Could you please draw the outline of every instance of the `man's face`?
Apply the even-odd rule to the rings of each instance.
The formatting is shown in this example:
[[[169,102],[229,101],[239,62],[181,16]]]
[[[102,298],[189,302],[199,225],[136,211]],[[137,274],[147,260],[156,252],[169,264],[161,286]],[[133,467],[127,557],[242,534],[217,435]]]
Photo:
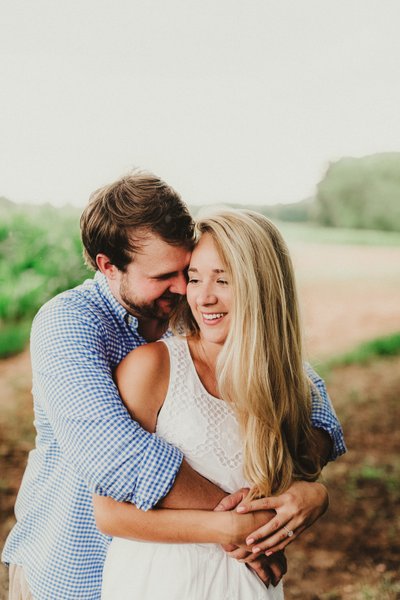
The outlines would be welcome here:
[[[169,244],[156,235],[149,234],[144,242],[140,253],[135,254],[134,260],[129,264],[125,272],[118,271],[115,280],[110,283],[111,290],[119,302],[133,315],[139,318],[167,321],[182,295],[186,294],[186,286],[187,282],[186,271],[190,258],[190,251],[186,248]]]

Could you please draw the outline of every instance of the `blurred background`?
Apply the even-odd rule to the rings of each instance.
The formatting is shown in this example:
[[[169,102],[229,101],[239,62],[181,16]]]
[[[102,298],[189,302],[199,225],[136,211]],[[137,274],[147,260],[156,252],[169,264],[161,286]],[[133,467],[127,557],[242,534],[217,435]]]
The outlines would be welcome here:
[[[202,1],[73,1],[63,5],[44,0],[33,3],[0,1],[0,76],[2,83],[0,107],[0,546],[14,521],[13,507],[28,454],[34,443],[28,330],[35,312],[47,299],[93,275],[83,265],[78,219],[90,193],[136,166],[151,169],[176,188],[195,214],[202,206],[215,203],[250,207],[272,217],[284,234],[295,262],[304,326],[306,356],[324,377],[344,429],[349,453],[323,471],[332,504],[327,515],[288,549],[289,571],[286,581],[286,598],[310,600],[392,600],[400,598],[400,431],[400,135],[399,24],[400,6],[396,0],[298,1]],[[0,600],[6,599],[6,569],[0,568]]]

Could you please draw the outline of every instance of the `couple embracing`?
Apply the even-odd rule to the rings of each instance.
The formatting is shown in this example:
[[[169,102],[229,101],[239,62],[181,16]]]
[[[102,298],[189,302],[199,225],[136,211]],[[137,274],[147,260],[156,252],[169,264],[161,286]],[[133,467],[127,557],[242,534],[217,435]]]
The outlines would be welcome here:
[[[94,278],[46,303],[34,320],[31,338],[36,447],[31,451],[15,508],[17,521],[5,545],[3,560],[10,565],[10,600],[214,600],[283,599],[281,579],[287,568],[283,548],[326,511],[327,490],[316,481],[324,464],[345,452],[342,432],[322,381],[303,360],[295,281],[288,250],[277,228],[266,218],[250,211],[221,210],[194,222],[178,194],[163,181],[148,172],[136,172],[94,193],[80,220],[86,261],[96,272]]]

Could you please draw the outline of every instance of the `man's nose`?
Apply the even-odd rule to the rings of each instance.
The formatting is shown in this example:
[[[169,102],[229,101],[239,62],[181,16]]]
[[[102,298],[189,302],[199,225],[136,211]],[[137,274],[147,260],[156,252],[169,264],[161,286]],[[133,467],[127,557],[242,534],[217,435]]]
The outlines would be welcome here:
[[[169,291],[176,294],[185,295],[186,293],[187,283],[187,279],[184,273],[179,273],[174,279],[169,289]]]

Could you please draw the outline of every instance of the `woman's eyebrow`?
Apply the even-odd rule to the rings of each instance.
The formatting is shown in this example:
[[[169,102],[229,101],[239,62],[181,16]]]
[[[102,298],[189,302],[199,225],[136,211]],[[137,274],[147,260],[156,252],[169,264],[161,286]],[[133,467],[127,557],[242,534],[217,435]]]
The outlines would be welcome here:
[[[224,273],[225,273],[225,270],[223,269],[212,269],[212,272],[217,274]],[[188,272],[198,272],[198,269],[194,267],[189,267],[188,270]]]

